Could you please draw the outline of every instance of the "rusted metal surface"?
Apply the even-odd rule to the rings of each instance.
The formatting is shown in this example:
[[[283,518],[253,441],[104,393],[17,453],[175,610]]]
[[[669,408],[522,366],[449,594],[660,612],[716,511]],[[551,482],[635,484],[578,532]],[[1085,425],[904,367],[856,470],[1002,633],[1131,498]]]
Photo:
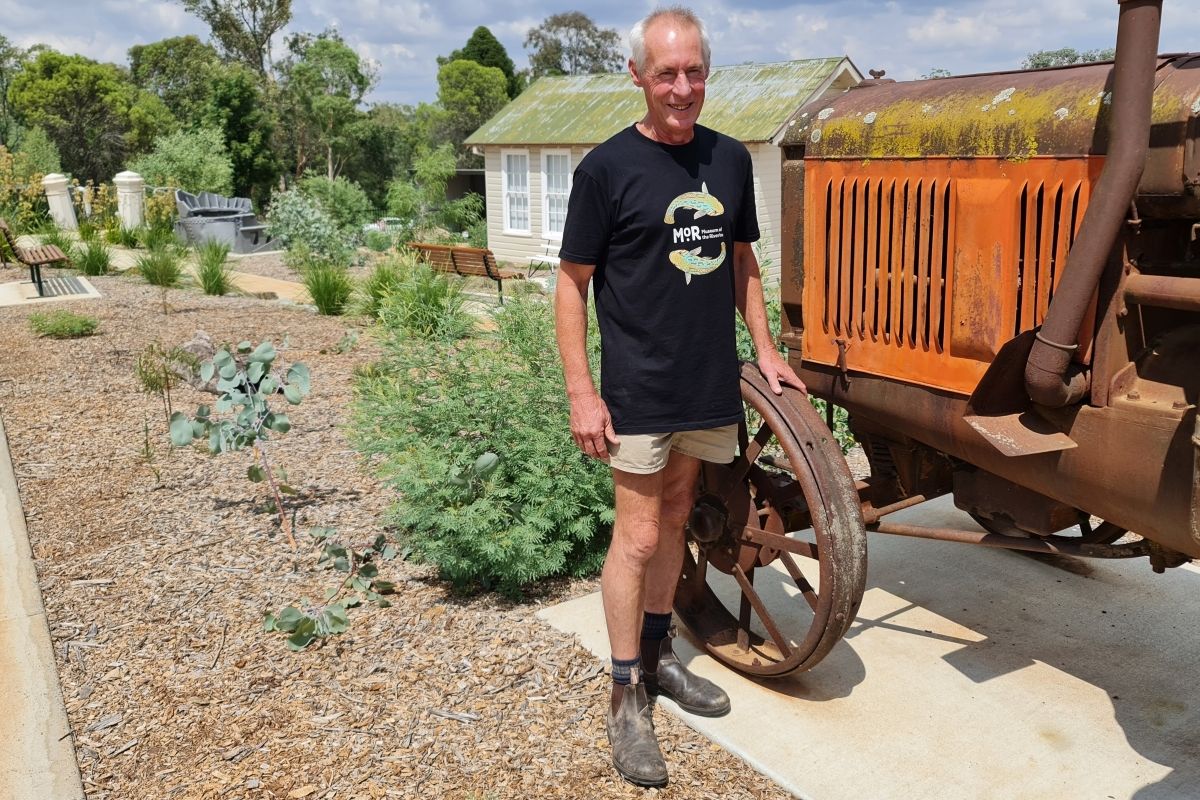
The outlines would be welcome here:
[[[1200,312],[1200,278],[1137,274],[1128,276],[1124,288],[1124,298],[1127,303],[1152,306],[1187,311]]]
[[[834,439],[805,397],[789,389],[782,397],[774,396],[754,365],[743,366],[742,396],[761,424],[741,435],[741,456],[728,466],[706,464],[702,474],[700,498],[689,524],[689,546],[675,599],[676,612],[715,658],[737,670],[760,676],[776,676],[810,668],[824,657],[852,623],[866,582],[866,544],[857,491]],[[774,617],[762,599],[763,580],[756,587],[756,574],[775,580],[780,573],[765,567],[777,559],[784,565],[792,588],[797,592],[795,614]],[[714,572],[732,576],[739,593],[737,609],[726,608],[708,583]],[[786,535],[798,526],[813,528],[812,542]],[[814,574],[804,560],[819,562],[819,580],[809,581]],[[778,458],[768,457],[776,448],[783,454]],[[787,471],[772,465],[786,462]]]
[[[1095,558],[1129,558],[1150,556],[1153,543],[1144,540],[1123,544],[1110,545],[1085,543],[1060,537],[1021,538],[982,532],[937,528],[882,522],[871,527],[869,531],[901,536],[954,542],[1027,552]]]
[[[1005,520],[1019,530],[1043,536],[1056,533],[1079,524],[1084,515],[1075,508],[982,470],[961,469],[955,473],[953,494],[956,507],[978,517]]]
[[[784,192],[801,184],[805,192],[803,303],[790,280],[783,282],[783,301],[789,332],[801,317],[806,325],[803,347],[804,359],[964,393],[970,393],[1002,345],[1014,335],[1041,325],[1064,271],[1063,267],[1102,163],[1087,159],[1048,159],[1019,163],[993,159],[911,161],[889,159],[869,162],[809,160],[802,184],[793,175]],[[1076,341],[1081,360],[1087,357],[1092,331],[1083,327]],[[797,218],[785,227],[785,251],[794,251],[796,239]]]
[[[1114,100],[1108,158],[1075,241],[1068,254],[1062,282],[1031,351],[1025,371],[1025,385],[1033,402],[1057,408],[1077,403],[1089,391],[1088,374],[1070,366],[1077,347],[1076,338],[1088,306],[1098,288],[1102,271],[1128,212],[1143,171],[1148,152],[1162,0],[1132,0],[1121,5],[1113,79]]]
[[[967,401],[959,396],[869,375],[855,375],[849,387],[843,386],[834,369],[806,364],[799,372],[813,394],[847,407],[852,418],[860,417],[973,465],[1192,556],[1200,558],[1200,540],[1192,535],[1195,456],[1191,438],[1196,408],[1173,409],[1173,403],[1152,403],[1127,399],[1115,407],[1099,408],[1085,406],[1059,411],[1050,421],[1077,443],[1077,448],[1011,459],[992,446],[965,421]],[[1195,397],[1200,384],[1193,357],[1185,395]],[[1184,360],[1189,345],[1181,340],[1177,345],[1179,358]]]

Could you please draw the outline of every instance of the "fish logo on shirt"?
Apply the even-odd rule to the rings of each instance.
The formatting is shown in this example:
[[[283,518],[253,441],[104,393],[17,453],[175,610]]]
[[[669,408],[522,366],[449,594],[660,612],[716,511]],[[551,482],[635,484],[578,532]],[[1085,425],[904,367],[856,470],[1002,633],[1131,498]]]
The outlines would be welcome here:
[[[675,198],[670,204],[664,215],[664,223],[669,224],[675,224],[675,210],[684,209],[691,209],[694,213],[694,218],[709,216],[717,216],[724,213],[724,207],[718,199],[708,193],[706,183],[702,183],[701,192],[687,192]]]
[[[701,255],[701,246],[690,250],[681,249],[672,251],[669,255],[669,260],[679,269],[685,273],[685,282],[689,284],[693,275],[703,275],[711,273],[724,263],[726,252],[725,243],[721,242],[720,256],[713,258],[707,258]]]

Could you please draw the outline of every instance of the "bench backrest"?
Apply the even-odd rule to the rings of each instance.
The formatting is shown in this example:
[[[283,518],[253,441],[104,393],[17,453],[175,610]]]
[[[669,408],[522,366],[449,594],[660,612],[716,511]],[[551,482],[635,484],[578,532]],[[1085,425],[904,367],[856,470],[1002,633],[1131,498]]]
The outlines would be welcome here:
[[[460,275],[481,276],[500,281],[501,275],[493,253],[490,249],[458,246],[414,243],[409,245],[431,266],[437,270],[456,273]]]
[[[20,256],[17,243],[14,235],[6,220],[0,217],[0,231],[2,231],[4,240],[7,245],[7,250],[9,250],[15,259],[20,260]],[[0,247],[0,257],[3,256],[5,248]]]

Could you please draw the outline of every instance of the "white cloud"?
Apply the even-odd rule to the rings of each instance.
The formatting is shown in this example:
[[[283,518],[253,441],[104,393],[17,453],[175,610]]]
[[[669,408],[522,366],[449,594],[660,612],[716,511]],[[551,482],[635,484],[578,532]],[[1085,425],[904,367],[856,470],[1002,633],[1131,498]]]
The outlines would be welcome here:
[[[975,16],[953,15],[941,7],[934,11],[933,15],[907,28],[906,32],[909,40],[918,45],[970,42],[975,46],[991,44],[998,38],[1000,31],[988,15],[980,14]]]

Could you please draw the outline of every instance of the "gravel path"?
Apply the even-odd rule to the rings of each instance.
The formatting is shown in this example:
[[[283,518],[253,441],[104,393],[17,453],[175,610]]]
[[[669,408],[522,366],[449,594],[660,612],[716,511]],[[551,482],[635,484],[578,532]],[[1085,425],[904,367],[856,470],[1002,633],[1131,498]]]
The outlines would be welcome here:
[[[132,373],[135,357],[148,343],[181,344],[202,328],[217,342],[270,339],[287,345],[280,362],[304,361],[313,373],[313,392],[303,405],[289,410],[294,430],[272,444],[300,495],[294,502],[298,529],[329,525],[360,546],[381,532],[378,520],[392,499],[349,445],[343,430],[354,369],[377,358],[377,348],[365,332],[354,350],[339,355],[334,347],[356,323],[250,298],[210,298],[193,291],[171,291],[172,314],[162,314],[158,291],[127,277],[90,278],[104,298],[56,305],[100,318],[99,335],[71,342],[36,338],[27,326],[31,307],[0,308],[0,333],[8,354],[0,363],[0,400],[55,645],[60,676],[89,800],[172,798],[640,798],[648,793],[617,780],[610,766],[602,713],[609,683],[599,663],[576,642],[533,618],[538,607],[594,590],[594,581],[554,582],[523,604],[455,596],[424,567],[387,561],[380,576],[397,582],[393,608],[354,608],[349,632],[299,654],[288,652],[278,635],[262,632],[262,615],[305,597],[319,599],[336,578],[315,567],[316,553],[308,542],[293,554],[279,535],[260,485],[245,480],[249,453],[209,456],[198,449],[169,451],[161,402],[141,392]],[[784,798],[777,787],[664,712],[656,718],[672,774],[672,784],[653,795],[674,798]],[[213,398],[183,387],[172,395],[175,408],[189,410]]]

